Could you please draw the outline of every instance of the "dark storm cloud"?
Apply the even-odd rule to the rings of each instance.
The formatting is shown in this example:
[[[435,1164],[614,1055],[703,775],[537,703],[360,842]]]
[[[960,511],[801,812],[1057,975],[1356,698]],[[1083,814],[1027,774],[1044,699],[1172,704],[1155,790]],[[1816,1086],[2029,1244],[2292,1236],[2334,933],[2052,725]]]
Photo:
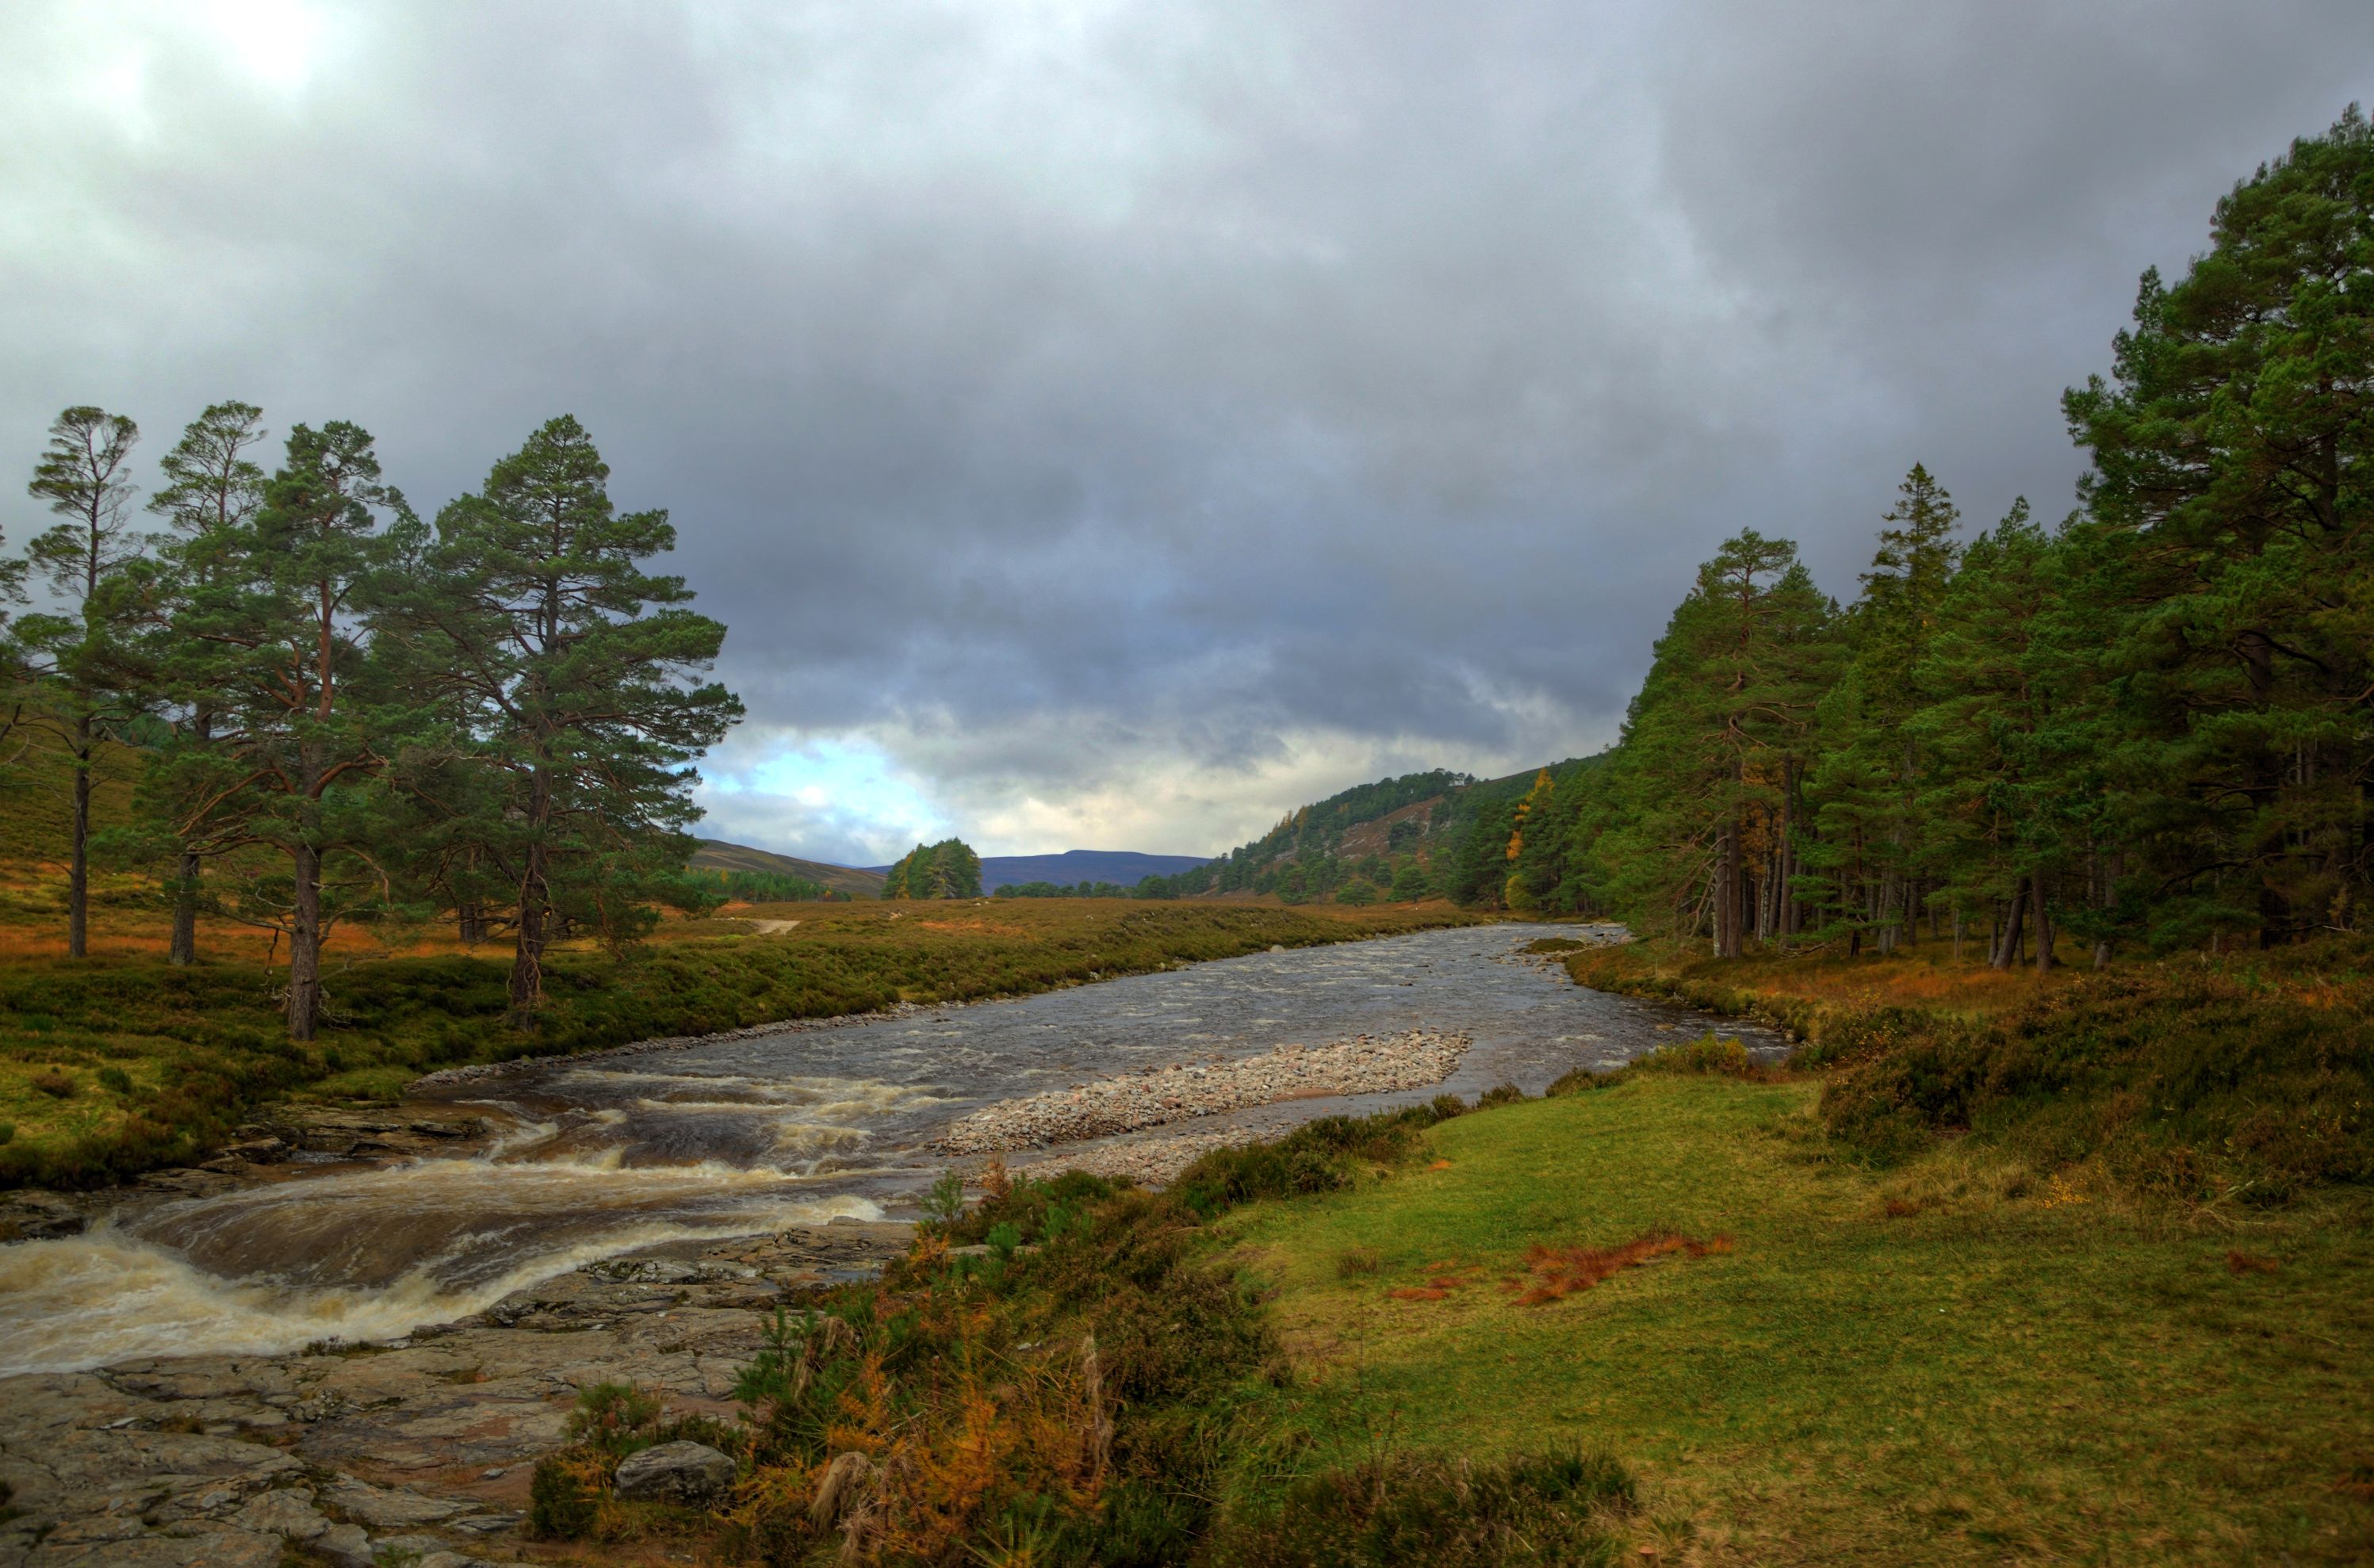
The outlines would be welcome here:
[[[1829,6],[1052,5],[321,6],[274,5],[15,6],[0,18],[0,265],[15,373],[0,394],[0,437],[27,461],[57,404],[88,398],[135,413],[159,442],[207,399],[249,396],[278,419],[358,417],[424,509],[467,486],[544,415],[575,411],[605,442],[622,502],[675,509],[683,571],[732,630],[726,668],[754,722],[715,762],[723,828],[850,859],[876,857],[927,813],[1003,848],[1208,848],[1257,828],[1310,790],[1436,761],[1495,770],[1605,741],[1693,565],[1743,524],[1792,535],[1843,594],[1904,467],[1926,460],[1983,522],[2025,490],[2051,516],[2076,474],[2054,399],[2105,360],[2140,268],[2198,250],[2215,195],[2367,87],[2374,10],[2358,4]],[[800,751],[825,740],[876,757],[880,778]]]

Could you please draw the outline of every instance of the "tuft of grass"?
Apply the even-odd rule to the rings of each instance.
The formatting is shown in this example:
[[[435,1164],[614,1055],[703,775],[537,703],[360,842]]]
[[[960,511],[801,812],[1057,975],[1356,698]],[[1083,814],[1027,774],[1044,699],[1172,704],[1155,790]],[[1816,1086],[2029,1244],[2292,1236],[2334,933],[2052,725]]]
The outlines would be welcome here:
[[[1374,1276],[1381,1267],[1381,1256],[1376,1248],[1364,1246],[1346,1249],[1338,1256],[1336,1263],[1337,1278],[1348,1281],[1360,1277]]]

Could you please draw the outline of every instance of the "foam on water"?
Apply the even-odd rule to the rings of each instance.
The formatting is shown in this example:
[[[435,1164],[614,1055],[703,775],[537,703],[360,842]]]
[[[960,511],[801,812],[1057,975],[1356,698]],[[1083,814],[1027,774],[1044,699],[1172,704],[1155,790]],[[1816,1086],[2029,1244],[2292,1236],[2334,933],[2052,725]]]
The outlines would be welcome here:
[[[228,1279],[197,1267],[169,1247],[106,1224],[83,1236],[0,1247],[0,1374],[74,1371],[149,1355],[288,1353],[317,1340],[374,1340],[401,1337],[414,1328],[482,1311],[513,1291],[635,1246],[746,1232],[760,1218],[770,1226],[823,1223],[836,1217],[878,1218],[879,1208],[864,1199],[844,1196],[780,1202],[765,1211],[744,1211],[729,1218],[643,1220],[607,1228],[598,1236],[519,1257],[491,1276],[458,1285],[442,1273],[451,1258],[430,1258],[381,1285],[291,1286],[263,1278]]]

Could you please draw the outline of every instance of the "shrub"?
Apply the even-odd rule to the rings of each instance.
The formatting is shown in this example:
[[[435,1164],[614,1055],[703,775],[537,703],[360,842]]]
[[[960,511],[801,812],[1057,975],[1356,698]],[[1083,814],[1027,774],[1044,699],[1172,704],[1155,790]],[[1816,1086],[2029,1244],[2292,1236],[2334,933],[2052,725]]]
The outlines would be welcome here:
[[[1522,1090],[1513,1082],[1505,1082],[1479,1094],[1475,1109],[1481,1110],[1505,1105],[1522,1103],[1527,1097]]]
[[[1621,1068],[1601,1071],[1587,1067],[1578,1067],[1570,1070],[1551,1082],[1545,1090],[1545,1097],[1556,1097],[1609,1087],[1623,1081],[1627,1070]]]
[[[1635,1481],[1615,1459],[1576,1449],[1561,1449],[1477,1467],[1463,1457],[1398,1454],[1312,1477],[1293,1487],[1275,1514],[1229,1524],[1217,1533],[1209,1559],[1221,1568],[1393,1568],[1396,1565],[1606,1564],[1615,1562],[1619,1545],[1604,1518],[1635,1507]]]
[[[961,1219],[965,1210],[964,1183],[961,1174],[952,1169],[943,1172],[918,1205],[924,1213],[923,1226],[927,1231],[947,1232]]]
[[[101,1086],[117,1094],[130,1094],[133,1091],[133,1084],[127,1073],[120,1067],[110,1065],[100,1068],[97,1076]]]
[[[31,1088],[47,1096],[62,1099],[71,1097],[76,1093],[77,1085],[72,1077],[59,1071],[52,1070],[32,1076],[29,1082]]]
[[[1639,1071],[1694,1074],[1719,1074],[1752,1079],[1763,1077],[1763,1072],[1736,1037],[1720,1036],[1711,1030],[1687,1043],[1664,1046],[1635,1060],[1631,1065]]]
[[[532,1476],[526,1533],[533,1538],[546,1539],[577,1539],[591,1532],[609,1482],[610,1466],[604,1465],[597,1455],[571,1449],[539,1458]]]

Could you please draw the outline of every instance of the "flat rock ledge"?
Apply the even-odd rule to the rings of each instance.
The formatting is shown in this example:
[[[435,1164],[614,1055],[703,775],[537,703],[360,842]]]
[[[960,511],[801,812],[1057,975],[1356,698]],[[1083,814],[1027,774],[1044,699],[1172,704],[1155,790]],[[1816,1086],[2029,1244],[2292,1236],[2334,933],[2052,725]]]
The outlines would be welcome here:
[[[1287,1046],[1258,1056],[1205,1065],[1172,1066],[984,1106],[956,1121],[933,1143],[934,1150],[958,1155],[1043,1148],[1289,1100],[1391,1092],[1438,1083],[1449,1077],[1472,1041],[1465,1034],[1414,1031],[1404,1034],[1358,1037],[1319,1047]]]
[[[157,1357],[87,1372],[0,1376],[0,1568],[277,1568],[294,1558],[340,1568],[462,1568],[514,1562],[535,1459],[566,1443],[565,1423],[581,1388],[601,1382],[632,1382],[663,1395],[676,1410],[731,1418],[736,1374],[761,1349],[767,1313],[811,1290],[876,1271],[910,1243],[909,1224],[846,1220],[778,1234],[669,1246],[586,1266],[522,1289],[479,1315],[377,1343],[322,1343],[290,1354]],[[694,1497],[730,1480],[730,1458],[680,1443],[644,1461],[643,1483],[669,1495]]]

